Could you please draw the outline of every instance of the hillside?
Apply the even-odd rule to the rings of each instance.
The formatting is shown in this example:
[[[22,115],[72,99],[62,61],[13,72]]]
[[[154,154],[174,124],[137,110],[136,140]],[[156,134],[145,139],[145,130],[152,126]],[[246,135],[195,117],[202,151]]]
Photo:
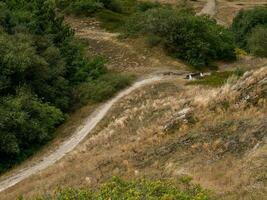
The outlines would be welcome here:
[[[70,34],[62,44],[53,43],[48,29],[56,18],[50,19],[41,35],[31,32],[31,25],[21,13],[15,21],[10,33],[0,29],[3,45],[8,37],[12,39],[6,50],[0,49],[0,61],[8,58],[8,49],[13,57],[16,51],[31,47],[31,51],[48,62],[43,65],[55,70],[57,66],[66,67],[58,73],[68,82],[68,104],[65,109],[60,107],[60,102],[42,97],[43,93],[29,95],[26,89],[16,93],[23,83],[25,88],[34,88],[28,78],[18,81],[12,80],[14,92],[2,92],[0,108],[3,114],[0,129],[0,144],[10,144],[2,142],[5,134],[9,131],[18,138],[22,132],[26,137],[36,133],[36,129],[19,129],[16,123],[21,119],[24,125],[34,123],[35,116],[42,116],[38,122],[40,126],[51,123],[51,127],[46,129],[49,136],[28,152],[28,147],[37,140],[33,140],[25,146],[16,141],[21,149],[22,155],[18,152],[0,150],[0,174],[0,200],[24,199],[56,199],[60,200],[75,199],[99,200],[106,199],[178,199],[182,200],[235,199],[264,199],[267,194],[266,186],[267,164],[267,78],[266,33],[267,17],[264,6],[235,14],[243,8],[252,8],[256,5],[264,5],[264,2],[238,1],[164,1],[149,3],[123,0],[121,11],[118,4],[110,5],[107,0],[95,5],[95,0],[83,5],[87,0],[68,1],[70,0],[56,1],[53,12],[66,15],[64,21],[60,21],[60,28],[68,28]],[[58,56],[58,62],[53,63],[53,52],[47,56],[47,50],[41,50],[42,42],[33,50],[39,38],[46,39]],[[46,110],[56,108],[60,115],[60,122],[55,123]],[[185,78],[190,72],[204,72],[204,76],[198,80],[189,80]],[[34,60],[26,54],[17,61],[19,67],[26,60]],[[19,43],[22,47],[17,50],[11,47],[16,38],[20,38]],[[44,75],[43,85],[48,85],[52,71],[50,75]],[[2,68],[16,66],[12,63],[0,62]],[[21,32],[29,34],[26,39],[21,37]],[[235,12],[231,16],[226,13],[233,8]],[[25,2],[42,2],[38,0],[25,0]],[[33,113],[30,118],[22,118],[29,113]],[[51,115],[57,118],[55,111],[51,110]],[[9,121],[11,125],[3,126],[4,122]],[[0,75],[1,81],[8,75]],[[92,5],[98,9],[90,11]],[[16,15],[21,10],[15,8]],[[32,37],[35,43],[29,43]],[[27,68],[31,70],[35,63]],[[34,105],[32,109],[26,105]],[[73,71],[65,74],[68,69]],[[34,115],[33,108],[38,114]],[[41,71],[37,68],[36,73]]]
[[[266,149],[266,117],[267,110],[266,103],[267,71],[265,67],[253,72],[248,72],[237,82],[229,83],[221,88],[209,89],[197,86],[182,86],[185,81],[178,81],[164,82],[149,86],[121,100],[101,123],[91,136],[72,152],[65,156],[62,161],[38,175],[34,176],[6,193],[5,199],[11,199],[17,194],[35,194],[42,191],[48,191],[60,185],[68,186],[87,185],[95,186],[107,180],[113,176],[118,176],[128,179],[143,177],[155,179],[169,178],[173,179],[186,175],[192,177],[194,182],[199,183],[206,188],[210,189],[219,195],[223,194],[220,199],[261,199],[262,195],[266,193]]]

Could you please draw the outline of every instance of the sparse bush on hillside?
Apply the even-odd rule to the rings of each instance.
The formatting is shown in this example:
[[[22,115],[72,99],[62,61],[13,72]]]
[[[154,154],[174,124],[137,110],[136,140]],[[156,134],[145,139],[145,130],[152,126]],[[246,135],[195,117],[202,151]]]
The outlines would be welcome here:
[[[134,181],[124,181],[116,177],[110,181],[102,185],[98,191],[93,191],[87,188],[81,189],[75,189],[69,188],[64,190],[60,190],[47,199],[56,200],[77,200],[75,199],[83,200],[102,200],[106,199],[115,200],[138,200],[142,199],[149,200],[147,199],[156,200],[206,200],[210,199],[206,191],[199,186],[187,182],[183,183],[183,181],[150,181],[145,179]],[[48,198],[44,197],[42,198],[36,198],[39,200],[44,200]]]
[[[214,21],[205,17],[196,16],[188,10],[175,9],[169,8],[156,8],[154,9],[150,9],[143,13],[138,13],[131,17],[126,24],[126,29],[125,31],[126,35],[136,35],[140,34],[155,35],[160,37],[167,50],[175,57],[183,59],[195,67],[210,66],[214,60],[228,60],[235,59],[234,45],[233,44],[234,38],[232,33],[225,28],[219,25]]]
[[[256,56],[265,57],[267,57],[267,25],[265,26],[259,26],[253,29],[251,34],[248,38],[248,48],[250,52]]]
[[[233,20],[232,29],[235,34],[236,43],[242,48],[249,50],[248,43],[248,39],[251,34],[252,33],[254,28],[260,25],[262,26],[267,25],[267,7],[255,7],[255,8],[247,10],[241,10]]]

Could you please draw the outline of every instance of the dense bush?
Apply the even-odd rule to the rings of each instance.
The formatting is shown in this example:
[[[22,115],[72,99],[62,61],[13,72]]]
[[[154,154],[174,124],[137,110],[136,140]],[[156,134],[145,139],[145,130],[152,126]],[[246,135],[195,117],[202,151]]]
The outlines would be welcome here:
[[[104,6],[101,2],[93,0],[76,0],[78,1],[73,1],[67,8],[67,12],[72,13],[76,15],[84,15],[88,16],[93,14],[95,13],[104,7]]]
[[[138,1],[137,8],[136,10],[142,12],[144,12],[150,9],[159,7],[161,6],[160,3],[156,2],[142,1],[140,1],[139,3]]]
[[[253,29],[251,34],[248,38],[248,48],[251,53],[257,56],[263,57],[267,57],[267,25],[265,26],[257,26],[257,27]]]
[[[235,34],[236,42],[239,46],[240,47],[249,50],[248,41],[248,39],[253,31],[254,28],[258,26],[267,26],[267,7],[257,7],[252,9],[246,10],[241,10],[233,20],[232,29]]]
[[[175,57],[183,59],[195,67],[201,67],[211,65],[214,60],[221,60],[223,59],[228,60],[235,59],[234,47],[233,43],[234,39],[232,33],[225,28],[219,25],[214,21],[205,17],[196,16],[190,11],[186,10],[167,8],[158,8],[154,9],[150,9],[147,11],[142,13],[138,13],[131,17],[126,24],[126,35],[134,35],[142,33],[142,34],[153,35],[160,37],[167,50]]]
[[[122,12],[123,8],[122,7],[122,2],[119,0],[57,0],[57,6],[61,9],[66,11],[67,13],[72,14],[79,16],[86,15],[84,16],[89,16],[94,14],[99,11],[105,9],[111,10],[111,11],[119,13]]]
[[[56,14],[54,1],[46,0],[4,0],[0,2],[0,118],[0,173],[17,162],[24,159],[31,154],[41,145],[52,137],[54,130],[64,119],[67,112],[76,104],[86,103],[91,100],[92,102],[101,101],[113,95],[117,90],[123,87],[111,86],[102,83],[110,74],[105,67],[103,59],[97,58],[90,59],[86,58],[83,46],[80,42],[74,39],[73,32],[68,26],[64,25],[62,17]],[[108,94],[96,93],[88,93],[86,99],[78,99],[76,89],[84,85],[91,85],[91,91],[98,90],[106,90],[102,87],[112,87]],[[126,87],[125,81],[121,77],[121,84]]]
[[[41,142],[46,139],[49,138],[49,134],[54,130],[55,126],[59,124],[63,121],[64,117],[63,113],[59,109],[49,105],[49,104],[41,102],[36,95],[31,94],[31,92],[24,88],[22,88],[17,91],[15,96],[9,96],[1,98],[0,111],[0,152],[3,154],[16,154],[20,152],[24,148],[29,147],[32,143],[37,142]]]
[[[188,81],[188,85],[205,85],[213,87],[220,87],[225,84],[226,84],[228,80],[233,79],[234,79],[238,78],[242,76],[244,72],[242,69],[238,68],[236,70],[232,71],[214,72],[213,72],[209,75],[204,77],[204,78],[196,80],[189,82]]]
[[[113,73],[114,74],[109,74],[101,76],[99,79],[81,84],[75,89],[74,96],[77,100],[78,98],[81,104],[82,104],[89,101],[94,102],[100,102],[105,100],[111,97],[117,91],[124,88],[130,84],[134,77],[130,76],[117,74]]]
[[[143,179],[144,180],[131,181],[127,182],[115,177],[110,181],[102,185],[98,191],[93,191],[85,188],[83,189],[73,189],[71,188],[63,190],[60,190],[51,197],[47,196],[43,198],[36,198],[39,200],[49,199],[52,200],[74,200],[78,199],[91,200],[102,200],[106,199],[115,200],[142,200],[140,199],[149,200],[206,200],[210,199],[206,191],[201,188],[200,186],[189,183],[184,183],[181,181],[177,181],[173,182],[169,181],[151,181]]]

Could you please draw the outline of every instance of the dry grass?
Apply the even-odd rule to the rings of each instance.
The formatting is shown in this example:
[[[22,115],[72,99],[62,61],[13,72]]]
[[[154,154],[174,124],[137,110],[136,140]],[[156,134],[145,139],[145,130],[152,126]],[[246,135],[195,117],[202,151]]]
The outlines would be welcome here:
[[[74,28],[76,32],[76,36],[84,40],[88,43],[88,51],[90,56],[98,55],[102,56],[108,60],[107,67],[112,70],[119,72],[125,72],[137,75],[138,76],[150,73],[158,70],[165,69],[182,69],[186,68],[185,64],[176,59],[170,57],[166,55],[164,51],[160,48],[151,48],[147,47],[146,43],[143,38],[135,39],[118,39],[119,33],[111,33],[106,31],[101,28],[99,24],[95,19],[87,18],[78,18],[70,17],[65,20],[70,26]]]
[[[266,86],[267,68],[263,68],[254,72],[248,72],[237,82],[227,84],[221,88],[213,89],[191,86],[184,86],[184,81],[162,82],[154,85],[148,86],[121,100],[95,130],[93,135],[85,140],[81,145],[55,165],[21,183],[1,194],[1,198],[6,200],[11,199],[20,194],[28,196],[33,196],[39,193],[49,193],[57,187],[68,186],[78,187],[84,185],[97,186],[104,181],[115,175],[128,179],[139,177],[157,178],[170,178],[174,179],[185,174],[192,176],[194,181],[213,191],[222,199],[263,199],[266,194],[266,178],[267,166],[266,153],[267,117]],[[187,107],[191,107],[191,112],[186,117],[172,132],[163,132],[164,126],[175,117],[177,112]]]

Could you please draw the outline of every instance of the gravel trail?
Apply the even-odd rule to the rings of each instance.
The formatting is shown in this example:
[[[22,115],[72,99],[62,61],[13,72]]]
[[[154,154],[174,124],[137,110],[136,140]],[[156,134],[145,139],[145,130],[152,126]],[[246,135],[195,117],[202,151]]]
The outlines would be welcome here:
[[[150,84],[163,80],[168,79],[172,79],[178,75],[182,75],[183,73],[175,72],[171,71],[169,72],[159,72],[161,73],[151,75],[146,78],[137,81],[130,87],[122,91],[117,95],[113,98],[97,108],[83,123],[75,132],[72,136],[65,141],[58,147],[56,151],[45,157],[39,162],[33,165],[28,167],[21,170],[17,173],[11,175],[4,180],[0,182],[0,192],[1,192],[11,187],[29,177],[34,174],[39,172],[52,165],[66,155],[66,154],[74,149],[97,125],[106,115],[113,105],[127,95],[128,95],[135,90],[144,86]]]

